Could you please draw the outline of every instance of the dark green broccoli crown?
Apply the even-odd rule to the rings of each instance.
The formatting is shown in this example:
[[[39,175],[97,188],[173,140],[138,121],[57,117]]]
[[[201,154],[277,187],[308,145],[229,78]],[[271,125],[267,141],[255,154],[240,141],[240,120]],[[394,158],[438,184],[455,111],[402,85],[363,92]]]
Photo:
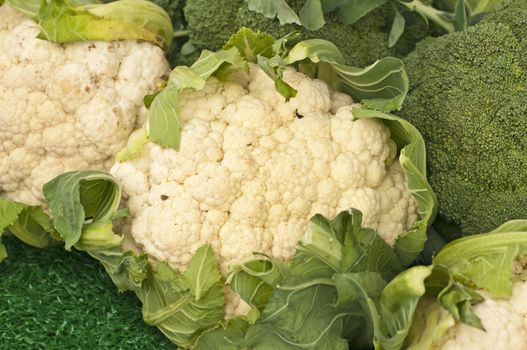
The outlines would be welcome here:
[[[192,43],[200,49],[218,50],[240,27],[247,27],[253,30],[269,33],[277,39],[295,30],[301,30],[303,39],[318,38],[332,41],[340,48],[346,58],[349,65],[362,67],[366,66],[383,57],[395,54],[404,55],[413,49],[415,41],[419,40],[428,35],[428,29],[423,25],[411,30],[400,39],[400,45],[396,46],[396,52],[388,47],[388,39],[393,13],[392,7],[384,6],[367,15],[353,25],[342,24],[331,14],[326,14],[326,23],[324,27],[316,31],[308,31],[296,25],[290,25],[280,26],[278,19],[269,19],[258,13],[250,11],[245,0],[187,0],[185,8],[185,14]],[[288,0],[288,3],[297,13],[306,0]]]
[[[438,38],[429,38],[418,44],[416,50],[408,56],[405,63],[410,79],[410,91],[400,114],[413,123],[422,133],[427,145],[429,180],[439,199],[440,218],[456,226],[460,230],[454,234],[470,234],[489,231],[508,220],[527,217],[527,75],[522,66],[526,62],[525,51],[512,28],[489,19],[463,32],[458,32]]]
[[[197,48],[202,49],[216,50],[220,49],[223,45],[238,28],[235,18],[238,9],[245,5],[245,0],[187,0],[184,9],[184,13],[187,24],[187,28],[190,32],[189,36],[191,41]]]

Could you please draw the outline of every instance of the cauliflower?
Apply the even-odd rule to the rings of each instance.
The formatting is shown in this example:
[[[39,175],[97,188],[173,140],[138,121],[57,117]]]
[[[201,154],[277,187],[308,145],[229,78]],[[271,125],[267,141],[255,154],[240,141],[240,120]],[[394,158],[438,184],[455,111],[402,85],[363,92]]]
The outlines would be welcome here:
[[[36,38],[40,31],[38,25],[32,20],[5,3],[0,8],[0,103],[2,107],[0,120],[0,193],[13,200],[33,205],[44,204],[41,189],[43,184],[59,174],[71,170],[94,169],[108,170],[113,163],[115,153],[126,144],[128,137],[136,127],[142,123],[146,114],[142,97],[159,89],[160,79],[170,71],[162,49],[149,43],[136,41],[88,42],[60,45]]]
[[[438,252],[430,266],[414,266],[398,275],[385,287],[380,298],[380,307],[374,307],[374,313],[382,313],[382,320],[376,319],[376,338],[381,348],[416,350],[422,349],[437,350],[459,350],[472,349],[485,350],[504,349],[527,350],[527,220],[513,220],[503,224],[491,232],[472,235],[450,242]],[[389,347],[396,342],[397,346]]]
[[[122,184],[126,205],[130,211],[129,233],[148,255],[158,260],[167,262],[174,270],[183,271],[198,248],[207,243],[211,243],[219,262],[223,275],[230,266],[254,257],[252,252],[261,252],[286,261],[293,256],[297,242],[305,231],[309,218],[318,213],[331,218],[342,210],[352,207],[362,210],[364,225],[376,228],[384,239],[392,245],[399,234],[413,227],[418,217],[416,201],[408,190],[406,177],[396,157],[396,145],[390,138],[390,132],[380,121],[372,119],[354,120],[351,109],[353,105],[349,96],[330,90],[324,82],[312,79],[290,67],[284,73],[284,80],[299,92],[287,102],[276,90],[273,82],[257,65],[251,65],[249,83],[223,82],[211,77],[202,91],[183,91],[180,102],[182,128],[180,150],[166,149],[149,142],[138,158],[114,165],[110,172]]]
[[[345,347],[350,333],[338,326],[361,320],[357,313],[347,313],[363,292],[380,291],[386,282],[414,262],[425,240],[427,226],[435,214],[436,199],[426,180],[424,140],[411,124],[386,112],[400,108],[407,90],[407,79],[400,59],[385,58],[364,69],[346,67],[337,46],[325,40],[299,41],[289,50],[286,37],[276,41],[270,36],[241,28],[219,52],[204,51],[192,67],[177,66],[170,74],[166,87],[151,100],[145,125],[133,133],[110,171],[74,171],[62,174],[43,186],[55,229],[67,246],[86,251],[102,263],[119,290],[133,290],[143,303],[142,313],[146,323],[156,326],[180,348],[228,348],[280,346]],[[364,281],[373,283],[357,293],[349,292],[335,305],[336,295],[348,284],[356,286]],[[291,327],[290,319],[304,319],[302,327]],[[250,319],[238,318],[224,322],[234,315],[248,315]],[[257,339],[262,330],[267,333],[262,342]],[[113,219],[125,216],[117,227]],[[309,329],[326,329],[314,335]],[[347,93],[362,103],[356,105]],[[366,329],[357,323],[356,331]]]
[[[455,350],[474,349],[487,350],[504,349],[527,350],[527,281],[520,279],[514,282],[511,296],[506,299],[494,298],[488,293],[480,292],[486,300],[473,307],[476,315],[480,318],[485,329],[485,331],[460,323],[449,329],[434,345],[433,349],[440,350]],[[524,271],[520,263],[515,265],[515,274],[520,274]],[[527,262],[524,258],[523,263]]]

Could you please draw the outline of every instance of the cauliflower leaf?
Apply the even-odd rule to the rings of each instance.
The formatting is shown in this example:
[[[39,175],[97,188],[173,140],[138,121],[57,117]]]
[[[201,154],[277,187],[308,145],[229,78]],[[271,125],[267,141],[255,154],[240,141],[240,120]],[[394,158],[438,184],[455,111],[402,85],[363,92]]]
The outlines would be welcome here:
[[[89,4],[75,7],[64,0],[54,0],[49,3],[45,2],[41,4],[36,18],[42,30],[39,38],[48,40],[57,43],[62,43],[82,41],[94,41],[98,40],[109,41],[130,39],[141,40],[152,42],[162,47],[169,47],[173,37],[173,27],[169,16],[162,8],[152,2],[141,0],[121,0],[105,4]]]
[[[0,239],[4,230],[12,234],[25,243],[38,248],[44,248],[56,245],[59,243],[50,219],[41,207],[31,206],[13,201],[6,198],[0,197]],[[7,252],[5,247],[0,241],[0,261],[7,257]]]

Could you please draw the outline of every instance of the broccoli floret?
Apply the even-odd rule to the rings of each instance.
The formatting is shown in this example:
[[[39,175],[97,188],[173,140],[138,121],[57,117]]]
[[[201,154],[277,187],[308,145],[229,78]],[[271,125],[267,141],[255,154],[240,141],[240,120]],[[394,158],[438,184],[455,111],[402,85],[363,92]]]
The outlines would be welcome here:
[[[485,21],[505,24],[509,26],[524,48],[527,48],[527,1],[523,0],[501,0],[502,2],[500,7],[494,12],[489,14],[485,19]],[[527,63],[525,59],[523,63]],[[527,49],[523,51],[527,52]]]
[[[244,4],[246,0],[187,0],[184,9],[184,13],[187,23],[187,28],[189,32],[189,37],[193,45],[200,49],[206,49],[214,51],[220,49],[223,45],[238,28],[235,20],[235,16],[238,11]]]
[[[526,3],[522,0],[506,6],[468,30],[422,41],[405,61],[410,80],[410,90],[401,114],[420,130],[427,144],[428,173],[430,183],[436,192],[439,200],[439,220],[436,227],[451,239],[463,235],[489,231],[509,220],[527,217],[527,94],[527,81],[525,36],[519,38],[519,33],[526,30],[522,25],[527,17]]]
[[[361,67],[366,66],[383,57],[395,54],[404,55],[413,49],[415,41],[429,35],[426,25],[418,26],[416,30],[402,36],[396,50],[388,48],[388,38],[394,11],[388,6],[381,7],[366,16],[353,25],[342,24],[331,14],[326,14],[326,25],[317,31],[310,31],[296,25],[288,25],[280,26],[277,19],[269,19],[258,13],[250,11],[245,0],[187,0],[184,11],[187,22],[191,42],[198,49],[218,50],[240,27],[247,27],[253,30],[265,32],[277,38],[296,30],[301,30],[301,39],[319,38],[332,41],[340,48],[347,60],[347,64]],[[288,3],[297,13],[306,0],[287,0]]]

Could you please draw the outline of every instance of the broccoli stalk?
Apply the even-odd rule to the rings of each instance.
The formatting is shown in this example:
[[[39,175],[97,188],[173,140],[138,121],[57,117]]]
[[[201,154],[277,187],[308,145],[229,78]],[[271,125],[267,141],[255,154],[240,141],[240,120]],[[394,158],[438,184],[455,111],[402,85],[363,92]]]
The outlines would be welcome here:
[[[527,104],[527,58],[527,1],[517,0],[508,2],[477,25],[464,31],[422,41],[405,61],[410,80],[410,90],[401,114],[420,130],[427,144],[429,180],[437,194],[439,202],[439,219],[435,227],[442,232],[456,232],[447,238],[488,231],[506,221],[527,217]]]

